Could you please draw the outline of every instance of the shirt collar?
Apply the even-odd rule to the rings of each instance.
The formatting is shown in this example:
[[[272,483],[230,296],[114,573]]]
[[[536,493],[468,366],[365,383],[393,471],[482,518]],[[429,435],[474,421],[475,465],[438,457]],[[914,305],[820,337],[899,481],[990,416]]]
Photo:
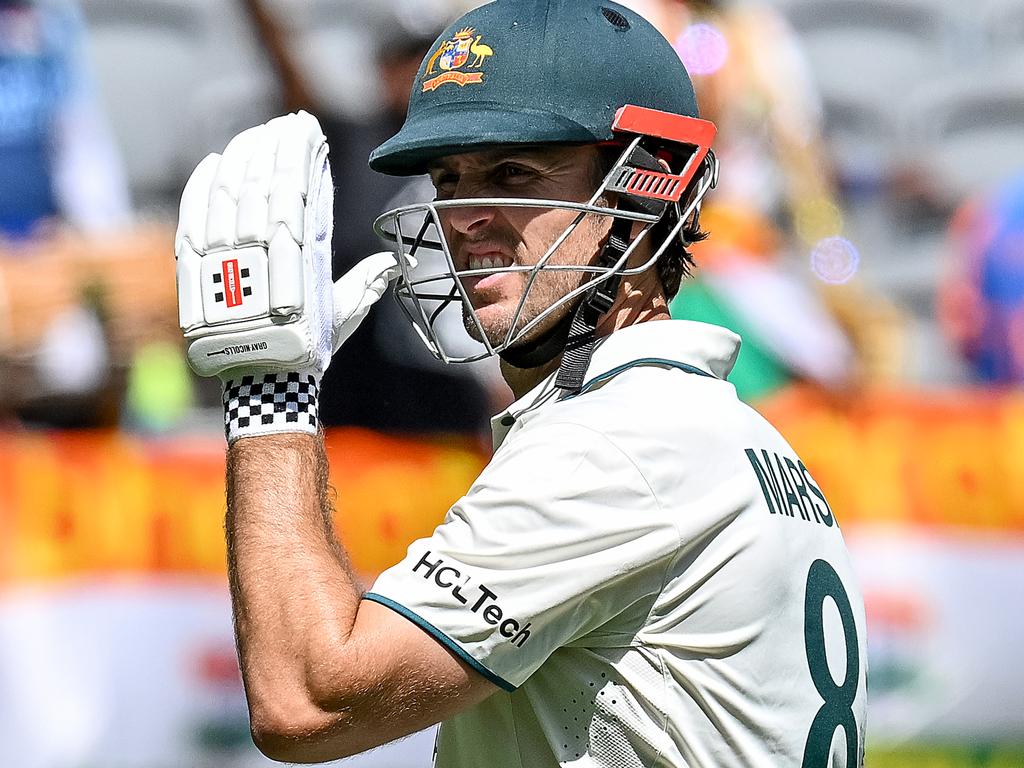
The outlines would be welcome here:
[[[645,322],[623,328],[597,341],[584,381],[589,382],[596,378],[612,374],[618,369],[641,360],[665,360],[691,367],[720,379],[726,379],[732,369],[739,351],[741,341],[738,335],[722,327],[683,319]],[[527,412],[559,398],[560,392],[554,386],[557,370],[491,420],[494,449],[499,446],[517,419]]]

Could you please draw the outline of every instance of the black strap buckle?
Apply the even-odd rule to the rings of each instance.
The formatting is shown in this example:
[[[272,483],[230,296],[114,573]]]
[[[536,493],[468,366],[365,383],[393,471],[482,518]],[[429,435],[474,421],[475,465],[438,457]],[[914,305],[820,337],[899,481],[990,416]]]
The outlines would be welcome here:
[[[617,275],[613,275],[602,283],[592,288],[588,296],[587,301],[588,306],[592,309],[599,315],[604,314],[610,310],[616,299],[620,282]]]

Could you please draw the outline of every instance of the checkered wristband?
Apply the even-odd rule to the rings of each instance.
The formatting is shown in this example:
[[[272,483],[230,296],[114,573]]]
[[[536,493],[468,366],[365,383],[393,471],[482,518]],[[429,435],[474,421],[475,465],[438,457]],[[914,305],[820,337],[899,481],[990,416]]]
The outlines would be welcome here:
[[[292,372],[257,375],[246,375],[224,381],[223,400],[225,411],[225,434],[229,444],[242,437],[288,432],[301,432],[316,434],[318,430],[318,381],[313,374]]]

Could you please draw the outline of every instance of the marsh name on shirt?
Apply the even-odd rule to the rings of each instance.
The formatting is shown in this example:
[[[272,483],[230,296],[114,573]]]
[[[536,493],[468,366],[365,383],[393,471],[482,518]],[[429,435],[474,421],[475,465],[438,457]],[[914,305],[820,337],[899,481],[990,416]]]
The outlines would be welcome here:
[[[476,614],[480,614],[485,622],[498,628],[498,632],[517,647],[521,648],[530,638],[530,622],[523,625],[518,620],[506,617],[505,612],[498,603],[498,595],[483,584],[473,583],[470,577],[428,550],[411,569],[429,582],[451,593],[454,599]]]
[[[747,448],[745,452],[756,475],[771,514],[778,514],[826,525],[830,527],[834,525],[833,514],[821,490],[813,480],[803,462],[763,450],[760,457],[755,450]]]

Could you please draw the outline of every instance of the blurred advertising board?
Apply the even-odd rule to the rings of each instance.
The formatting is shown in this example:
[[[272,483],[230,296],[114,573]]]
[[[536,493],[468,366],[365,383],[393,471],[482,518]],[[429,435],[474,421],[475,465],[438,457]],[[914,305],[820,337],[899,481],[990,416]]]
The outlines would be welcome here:
[[[1024,666],[1018,658],[1024,637],[1024,614],[1019,607],[1024,597],[1024,393],[980,391],[879,393],[837,402],[806,391],[790,390],[759,408],[795,447],[827,494],[846,536],[865,597],[869,635],[868,765],[877,767],[1024,766]]]
[[[0,766],[15,768],[243,768],[278,765],[259,756],[249,737],[247,713],[234,648],[225,571],[223,440],[215,437],[144,440],[111,433],[0,433]],[[348,429],[329,434],[328,449],[337,496],[337,530],[350,547],[354,565],[367,579],[402,558],[409,542],[430,533],[452,503],[468,488],[487,458],[474,446],[394,438]],[[432,734],[423,733],[345,764],[356,768],[418,768],[431,764]]]
[[[0,435],[0,585],[50,582],[93,576],[175,574],[223,578],[225,572],[224,521],[224,440],[210,437],[141,440],[118,432],[34,432]],[[363,430],[342,430],[329,435],[327,444],[333,486],[338,490],[336,523],[357,570],[371,577],[402,558],[410,541],[429,534],[475,478],[487,457],[470,443],[442,443],[387,437]]]
[[[115,433],[6,433],[0,441],[0,765],[22,768],[193,768],[271,765],[252,746],[234,653],[224,569],[223,443],[214,436],[146,440]],[[793,390],[761,406],[801,454],[828,496],[849,541],[866,597],[869,625],[869,766],[1002,768],[1024,764],[1024,663],[1018,662],[1024,623],[1024,397],[1013,393],[875,394],[840,402]],[[366,580],[402,557],[409,541],[429,533],[486,462],[486,454],[474,445],[395,438],[344,429],[328,435],[339,532]],[[417,768],[430,765],[431,737],[425,734],[344,764],[364,768]]]

